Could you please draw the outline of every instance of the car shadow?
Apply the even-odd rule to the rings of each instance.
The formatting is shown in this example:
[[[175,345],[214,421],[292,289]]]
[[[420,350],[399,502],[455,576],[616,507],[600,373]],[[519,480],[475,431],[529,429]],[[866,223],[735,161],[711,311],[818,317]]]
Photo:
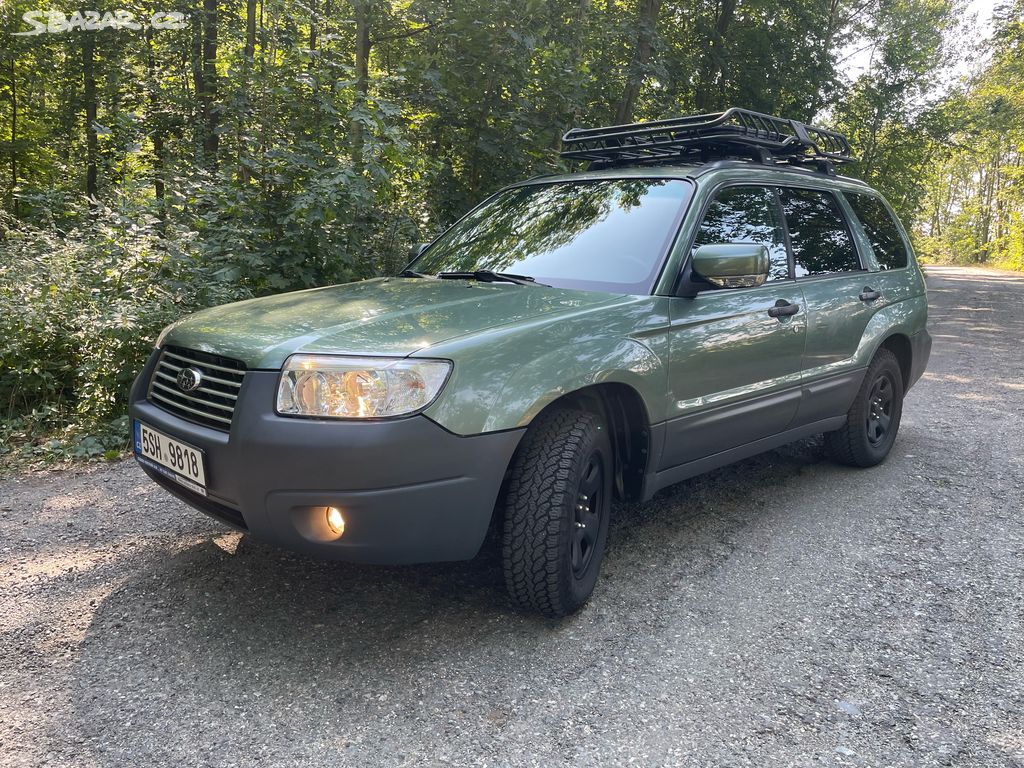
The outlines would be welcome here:
[[[420,636],[424,622],[440,627],[477,617],[471,623],[482,626],[497,619],[552,629],[560,624],[516,610],[504,592],[498,525],[493,525],[479,554],[470,561],[402,566],[375,566],[314,559],[261,543],[247,535],[226,531],[170,555],[154,547],[143,553],[137,579],[127,581],[102,602],[89,632],[100,635],[104,628],[117,628],[120,616],[153,613],[162,617],[162,623],[202,636],[215,637],[273,635],[276,644],[283,641],[293,650],[324,642],[346,656],[365,648],[369,636],[378,651],[384,644],[399,645],[412,634]],[[825,461],[820,439],[813,437],[665,488],[649,502],[613,505],[606,562],[612,566],[629,560],[637,539],[657,530],[699,529],[718,516],[720,507],[748,509],[738,520],[758,516],[761,505],[752,499],[765,488]]]
[[[120,581],[96,603],[72,662],[70,681],[73,721],[56,724],[60,737],[84,745],[96,764],[232,764],[232,756],[250,754],[254,736],[270,764],[323,763],[317,755],[366,763],[396,743],[424,743],[426,731],[477,717],[481,740],[514,717],[496,704],[479,712],[472,697],[485,690],[492,702],[517,698],[522,707],[557,698],[563,681],[592,674],[593,653],[616,650],[618,638],[646,637],[670,620],[659,608],[687,580],[697,586],[678,601],[674,609],[700,615],[705,581],[728,561],[745,527],[760,524],[781,529],[814,512],[813,496],[829,483],[848,482],[856,471],[824,463],[820,439],[811,438],[666,488],[648,502],[614,507],[607,554],[595,599],[580,614],[563,621],[549,621],[515,610],[505,595],[494,530],[479,557],[467,562],[388,568],[319,561],[281,551],[204,522],[139,544],[127,553],[131,569],[108,566]],[[379,723],[372,741],[349,742],[350,723]],[[913,446],[928,429],[904,423],[901,444]],[[169,510],[160,496],[167,518],[195,514],[175,502]],[[907,466],[895,457],[876,472],[904,472]],[[965,385],[936,380],[932,387],[942,390]],[[445,734],[430,732],[432,743],[443,742]]]
[[[807,440],[674,486],[644,504],[621,505],[614,508],[604,580],[590,607],[565,621],[550,621],[514,610],[504,592],[496,537],[492,535],[479,556],[469,562],[403,567],[375,567],[320,561],[280,551],[236,533],[217,534],[170,554],[154,544],[134,553],[136,573],[97,604],[72,670],[72,694],[77,707],[75,729],[84,743],[107,742],[109,749],[94,756],[107,764],[117,764],[128,753],[138,760],[194,762],[196,744],[244,736],[224,733],[223,723],[270,729],[281,728],[273,710],[292,701],[303,712],[331,712],[344,720],[415,705],[417,686],[431,686],[441,675],[448,687],[471,675],[476,687],[532,686],[541,698],[557,681],[536,679],[536,659],[559,659],[565,674],[583,673],[588,662],[573,649],[596,631],[630,634],[653,621],[648,608],[633,608],[628,595],[638,592],[655,601],[659,590],[672,590],[671,552],[686,552],[687,567],[706,572],[729,556],[720,546],[724,536],[771,512],[758,497],[764,489],[821,462],[820,444]],[[663,572],[646,564],[651,547],[662,551]],[[117,690],[96,690],[95,681],[117,679]],[[719,511],[726,500],[734,511],[725,516]],[[130,699],[131,722],[121,706]],[[166,721],[185,725],[164,731]]]
[[[185,653],[192,668],[219,668],[229,656],[271,660],[281,654],[316,669],[329,657],[343,659],[347,665],[400,652],[409,646],[441,641],[476,646],[515,630],[558,632],[565,622],[552,622],[515,610],[504,593],[497,533],[493,528],[480,554],[472,561],[399,567],[368,566],[317,560],[276,549],[239,534],[220,534],[170,555],[156,545],[138,553],[138,578],[127,580],[98,605],[84,641],[82,663],[107,663],[120,644],[124,616],[152,616],[149,632],[135,639],[144,657],[160,657],[162,647]],[[668,551],[721,534],[723,508],[730,510],[726,527],[737,529],[771,511],[765,504],[761,492],[824,461],[820,439],[813,437],[666,488],[645,504],[617,504],[613,511],[605,571],[628,570],[638,551],[654,542]]]

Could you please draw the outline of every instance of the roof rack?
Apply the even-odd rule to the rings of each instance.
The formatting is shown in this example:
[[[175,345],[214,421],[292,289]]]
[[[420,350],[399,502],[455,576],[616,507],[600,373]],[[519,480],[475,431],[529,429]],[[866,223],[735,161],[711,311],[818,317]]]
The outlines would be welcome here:
[[[738,108],[731,108],[723,112],[590,129],[573,128],[563,136],[562,158],[591,161],[592,168],[688,161],[706,162],[726,158],[741,158],[767,164],[815,165],[822,172],[834,174],[833,164],[854,161],[849,141],[839,133],[797,121]]]

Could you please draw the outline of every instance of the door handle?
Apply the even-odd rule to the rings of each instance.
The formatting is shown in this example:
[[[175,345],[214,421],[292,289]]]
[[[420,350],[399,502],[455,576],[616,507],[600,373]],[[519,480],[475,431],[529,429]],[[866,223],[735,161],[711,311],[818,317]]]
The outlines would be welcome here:
[[[767,310],[769,316],[775,318],[796,315],[799,311],[801,307],[797,304],[793,304],[780,299],[775,305]]]
[[[859,299],[864,302],[869,302],[877,300],[881,297],[881,293],[868,286],[865,286],[862,293],[859,294]]]

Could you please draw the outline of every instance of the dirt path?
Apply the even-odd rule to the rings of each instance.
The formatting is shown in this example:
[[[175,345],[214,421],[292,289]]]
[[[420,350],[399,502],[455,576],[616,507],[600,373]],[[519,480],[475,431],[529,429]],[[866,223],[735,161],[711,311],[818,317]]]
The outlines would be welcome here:
[[[647,504],[617,510],[602,582],[592,603],[580,616],[554,625],[509,611],[493,561],[400,569],[373,569],[310,561],[262,547],[189,510],[146,481],[132,463],[10,479],[0,486],[0,766],[448,765],[1024,766],[1024,276],[948,268],[930,271],[935,347],[930,370],[907,401],[902,432],[888,463],[868,472],[825,463],[813,440],[681,484]]]

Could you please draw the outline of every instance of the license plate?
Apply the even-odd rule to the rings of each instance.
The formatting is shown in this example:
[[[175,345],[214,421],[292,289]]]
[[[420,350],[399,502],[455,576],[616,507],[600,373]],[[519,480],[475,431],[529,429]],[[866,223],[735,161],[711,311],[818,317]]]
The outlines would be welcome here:
[[[203,451],[151,428],[139,421],[134,421],[134,452],[139,462],[172,479],[195,492],[206,495],[206,483]]]

